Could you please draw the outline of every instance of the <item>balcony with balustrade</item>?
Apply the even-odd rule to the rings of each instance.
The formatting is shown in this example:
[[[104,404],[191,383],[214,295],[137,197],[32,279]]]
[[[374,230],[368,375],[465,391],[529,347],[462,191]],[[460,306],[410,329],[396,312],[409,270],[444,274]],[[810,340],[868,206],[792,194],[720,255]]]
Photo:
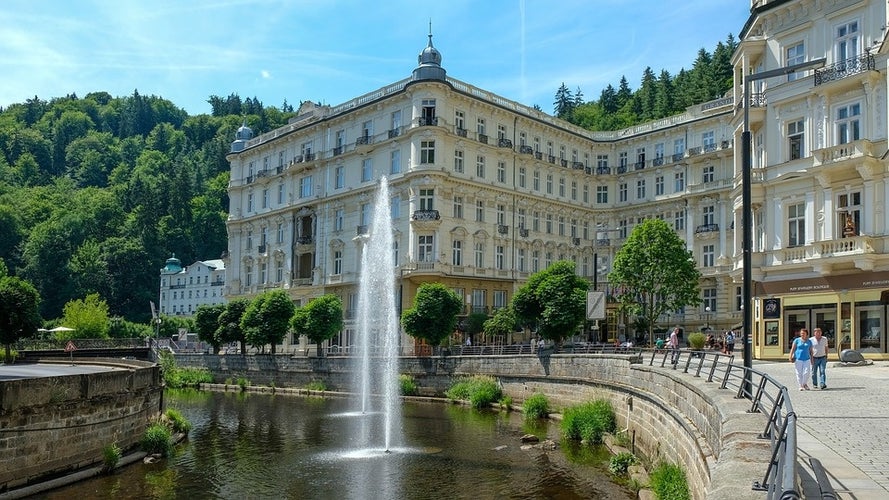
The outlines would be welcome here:
[[[435,229],[439,227],[441,222],[440,214],[438,210],[415,210],[411,217],[411,223],[416,229],[429,230]]]
[[[811,244],[791,247],[765,252],[764,266],[781,266],[782,270],[806,268],[815,269],[824,274],[839,266],[846,268],[850,263],[859,270],[869,271],[874,269],[879,258],[883,255],[885,244],[883,238],[862,235],[815,242]]]

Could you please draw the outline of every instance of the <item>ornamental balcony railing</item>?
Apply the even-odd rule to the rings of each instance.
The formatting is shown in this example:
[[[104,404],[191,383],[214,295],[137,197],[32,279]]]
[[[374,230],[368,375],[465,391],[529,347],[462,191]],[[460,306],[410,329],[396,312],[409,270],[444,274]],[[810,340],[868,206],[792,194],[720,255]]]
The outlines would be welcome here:
[[[509,228],[507,225],[502,224],[498,224],[497,229],[498,234],[500,234],[504,235],[508,234]]]
[[[596,175],[607,174],[611,174],[611,168],[606,166],[598,166],[595,171]]]
[[[365,145],[371,144],[372,140],[372,137],[368,136],[361,136],[356,139],[356,146]]]
[[[876,69],[874,57],[871,53],[867,52],[866,53],[856,57],[851,58],[814,70],[814,85],[817,86],[832,81],[838,80],[867,71],[872,71]]]
[[[458,127],[456,129],[456,135],[460,137],[466,138],[468,133],[467,129]]]
[[[388,138],[391,139],[397,137],[401,134],[401,129],[402,128],[399,127],[391,129],[388,132]]]
[[[314,243],[313,242],[313,237],[311,236],[300,236],[296,238],[296,243],[301,245]]]
[[[696,227],[695,232],[697,234],[701,233],[718,232],[719,230],[719,224],[704,224]]]
[[[542,160],[543,156],[542,152],[538,151],[534,153],[534,155],[536,160]]]
[[[420,117],[419,120],[419,126],[437,126],[438,124],[438,117]]]
[[[505,148],[512,148],[513,146],[512,141],[508,139],[504,138],[500,138],[499,140],[498,138],[498,147]]]
[[[523,154],[533,154],[534,152],[532,147],[528,145],[521,145],[519,151]]]
[[[577,161],[573,161],[571,165],[573,169],[577,170],[581,170],[585,169],[585,164],[582,162]]]
[[[429,221],[440,220],[440,214],[438,210],[415,210],[412,216],[412,220],[417,221]]]
[[[487,144],[488,142],[488,137],[487,135],[482,133],[478,133],[477,135],[477,139],[479,143]]]

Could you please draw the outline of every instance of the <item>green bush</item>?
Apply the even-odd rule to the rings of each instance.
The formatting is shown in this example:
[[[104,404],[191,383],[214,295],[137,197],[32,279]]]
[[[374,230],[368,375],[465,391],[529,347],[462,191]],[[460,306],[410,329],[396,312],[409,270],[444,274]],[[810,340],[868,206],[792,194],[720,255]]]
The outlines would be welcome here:
[[[567,408],[564,412],[561,426],[564,435],[567,439],[578,440],[591,444],[600,444],[605,433],[613,433],[616,428],[616,416],[610,401],[601,399],[592,402]]]
[[[549,405],[547,397],[543,393],[535,392],[525,400],[523,407],[523,413],[526,418],[546,418],[549,413]]]
[[[499,401],[502,396],[502,391],[494,377],[477,375],[457,381],[451,387],[446,393],[447,397],[452,400],[468,400],[474,408],[484,408],[495,402]]]
[[[15,361],[18,356],[18,352],[14,349],[10,349],[10,354],[7,359],[4,348],[0,347],[0,354],[2,354],[2,361],[7,364],[11,364],[15,362]]]
[[[691,499],[685,473],[681,467],[677,465],[661,462],[650,472],[650,486],[657,499],[672,500],[687,500]]]
[[[113,471],[117,466],[122,456],[122,451],[116,443],[106,445],[103,449],[103,457],[104,471],[109,472]]]
[[[400,393],[406,396],[416,395],[418,391],[417,385],[414,379],[411,375],[405,374],[399,375]]]
[[[511,410],[513,405],[513,401],[511,397],[508,395],[504,395],[500,398],[499,403],[502,408],[507,410]]]
[[[239,377],[237,380],[237,384],[241,389],[243,391],[247,390],[245,389],[250,386],[250,383],[248,379],[244,377]]]
[[[322,392],[327,390],[326,384],[320,380],[314,380],[305,385],[305,389],[312,391],[317,391]]]
[[[694,349],[698,350],[703,349],[706,342],[706,337],[703,333],[697,332],[689,334],[688,339],[689,345]]]
[[[164,457],[168,456],[172,453],[171,434],[171,430],[165,425],[161,423],[155,423],[148,427],[141,441],[141,446],[144,451],[150,454],[159,454]]]
[[[191,428],[191,423],[177,410],[172,408],[168,408],[165,413],[166,418],[173,432],[175,432],[187,434]]]
[[[632,453],[626,452],[621,452],[616,455],[612,456],[609,462],[609,470],[612,474],[619,475],[625,475],[631,465],[638,463],[636,457]]]
[[[162,373],[167,387],[173,388],[197,387],[202,383],[213,383],[212,373],[208,370],[203,368],[179,368],[176,363],[174,356],[168,351],[159,351],[159,363],[162,369]]]

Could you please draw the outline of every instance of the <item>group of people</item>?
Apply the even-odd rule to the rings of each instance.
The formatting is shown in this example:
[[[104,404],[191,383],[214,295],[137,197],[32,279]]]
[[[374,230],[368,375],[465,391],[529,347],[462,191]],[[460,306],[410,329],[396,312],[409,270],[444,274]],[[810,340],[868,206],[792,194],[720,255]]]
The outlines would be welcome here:
[[[811,377],[813,387],[827,390],[826,379],[827,358],[829,351],[828,338],[824,337],[821,328],[816,327],[813,331],[814,336],[810,338],[807,328],[802,328],[798,337],[793,340],[790,352],[790,361],[794,363],[796,376],[800,391],[810,390],[809,379]]]

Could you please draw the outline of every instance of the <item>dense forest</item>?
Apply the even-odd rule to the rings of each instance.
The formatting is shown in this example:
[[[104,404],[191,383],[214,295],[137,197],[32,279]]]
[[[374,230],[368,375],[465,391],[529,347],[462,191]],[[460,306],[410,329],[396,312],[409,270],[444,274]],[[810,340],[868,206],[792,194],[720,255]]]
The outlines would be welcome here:
[[[75,95],[43,100],[38,97],[0,109],[0,256],[10,274],[30,281],[41,295],[40,311],[44,319],[60,318],[65,304],[96,294],[107,303],[109,315],[144,324],[150,318],[149,301],[157,299],[159,270],[173,253],[186,265],[200,259],[219,258],[226,248],[228,164],[225,158],[237,128],[245,121],[259,134],[285,124],[293,112],[293,106],[267,107],[255,98],[209,96],[211,113],[191,116],[173,103],[158,96],[142,96],[135,90],[131,96],[114,97],[105,92],[93,92],[81,98]],[[572,94],[564,85],[556,93],[556,115],[582,126],[598,130],[615,129],[683,111],[689,105],[720,97],[731,85],[730,57],[736,45],[731,36],[711,54],[702,49],[691,69],[673,77],[664,71],[656,78],[649,67],[635,92],[623,77],[616,91],[610,84],[595,102],[584,103],[580,90]]]

